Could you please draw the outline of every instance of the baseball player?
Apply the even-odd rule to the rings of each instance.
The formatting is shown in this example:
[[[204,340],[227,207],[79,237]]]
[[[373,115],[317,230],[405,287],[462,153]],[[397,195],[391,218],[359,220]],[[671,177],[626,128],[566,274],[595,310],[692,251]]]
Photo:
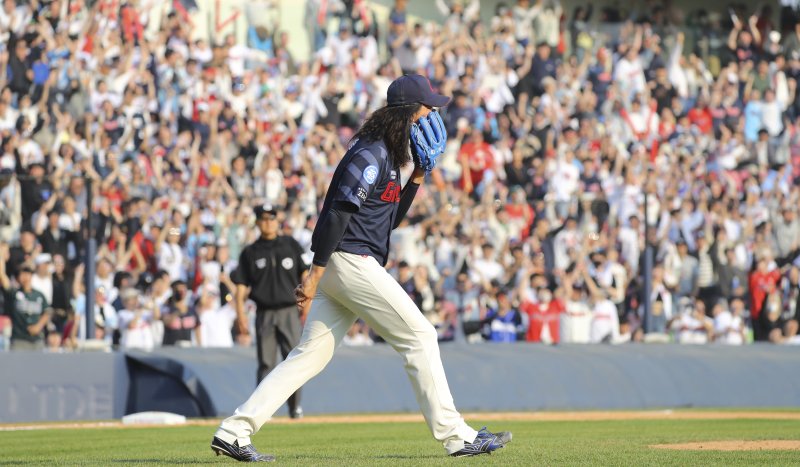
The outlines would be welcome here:
[[[384,268],[388,257],[390,233],[402,220],[426,174],[432,170],[446,143],[446,131],[436,108],[446,105],[450,99],[434,92],[428,80],[420,75],[405,75],[392,82],[387,92],[387,106],[376,110],[356,134],[334,173],[312,239],[313,265],[295,292],[298,307],[307,318],[300,343],[261,383],[247,401],[219,425],[211,444],[212,450],[241,461],[273,461],[275,456],[258,453],[249,440],[284,402],[294,392],[323,369],[355,320],[360,317],[403,357],[407,373],[426,421],[433,435],[451,456],[470,456],[494,451],[512,440],[509,432],[490,433],[486,428],[477,431],[467,425],[455,407],[445,375],[439,352],[436,331],[397,282]],[[413,160],[415,168],[408,185],[401,187],[400,169]]]

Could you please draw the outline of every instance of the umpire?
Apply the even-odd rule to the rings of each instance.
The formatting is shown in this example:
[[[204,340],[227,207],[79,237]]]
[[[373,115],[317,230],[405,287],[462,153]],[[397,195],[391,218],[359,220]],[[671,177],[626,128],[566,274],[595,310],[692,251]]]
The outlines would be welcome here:
[[[279,348],[284,359],[299,342],[302,326],[294,295],[294,289],[301,281],[308,267],[302,259],[303,249],[292,236],[279,235],[280,221],[276,207],[270,204],[255,206],[256,222],[261,234],[260,238],[242,251],[237,268],[230,277],[236,285],[235,304],[239,334],[248,335],[248,318],[245,313],[245,302],[248,297],[254,301],[257,307],[256,322],[256,342],[258,362],[258,383],[277,365],[277,352]],[[287,401],[291,418],[301,418],[303,413],[300,404],[299,388]]]

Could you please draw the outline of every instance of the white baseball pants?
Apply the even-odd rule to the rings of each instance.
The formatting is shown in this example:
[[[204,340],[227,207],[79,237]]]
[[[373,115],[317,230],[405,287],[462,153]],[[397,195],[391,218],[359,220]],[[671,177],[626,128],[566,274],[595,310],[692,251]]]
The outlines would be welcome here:
[[[336,251],[331,257],[311,306],[300,342],[280,364],[263,380],[245,403],[238,407],[233,415],[222,422],[215,435],[226,442],[232,443],[237,439],[241,447],[251,443],[250,436],[258,431],[294,392],[323,369],[331,359],[335,350],[357,317],[361,318],[401,355],[424,417],[435,439],[441,442],[449,454],[463,448],[465,442],[472,442],[478,433],[467,425],[455,407],[440,357],[436,331],[393,277],[373,258]]]

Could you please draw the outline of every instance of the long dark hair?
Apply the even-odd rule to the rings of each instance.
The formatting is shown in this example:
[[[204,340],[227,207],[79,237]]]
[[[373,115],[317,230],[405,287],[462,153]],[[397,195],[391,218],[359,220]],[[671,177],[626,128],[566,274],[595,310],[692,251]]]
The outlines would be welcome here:
[[[413,115],[420,109],[420,104],[405,105],[390,107],[386,106],[376,110],[364,123],[351,140],[351,142],[362,138],[368,141],[374,141],[383,140],[387,148],[393,167],[401,168],[411,161],[409,149],[411,123]]]

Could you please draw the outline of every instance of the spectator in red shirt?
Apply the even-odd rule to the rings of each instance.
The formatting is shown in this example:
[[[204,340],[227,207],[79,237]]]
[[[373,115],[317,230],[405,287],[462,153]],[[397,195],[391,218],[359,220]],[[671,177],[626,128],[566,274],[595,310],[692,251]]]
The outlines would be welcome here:
[[[706,99],[701,93],[697,100],[696,106],[690,109],[687,115],[692,125],[696,126],[701,133],[706,134],[710,134],[713,128],[713,118]]]
[[[476,192],[479,196],[482,191],[482,182],[484,181],[487,171],[491,170],[494,164],[494,158],[491,146],[484,141],[483,132],[477,129],[472,132],[470,140],[462,145],[459,156],[463,168],[462,177],[462,188],[469,193]]]
[[[530,323],[528,329],[526,339],[529,342],[550,342],[556,344],[559,342],[560,332],[559,326],[560,316],[565,310],[564,304],[561,300],[553,298],[552,292],[547,287],[542,287],[537,292],[536,302],[523,302],[519,308],[528,315]],[[549,333],[549,337],[544,335],[545,329]]]
[[[769,335],[765,335],[765,330],[759,317],[767,295],[773,291],[780,280],[782,271],[778,269],[768,270],[769,264],[767,258],[762,256],[757,261],[756,269],[750,274],[749,281],[749,286],[751,302],[751,316],[755,340],[767,340]]]
[[[161,226],[155,223],[151,223],[149,226],[149,231],[147,234],[142,230],[137,231],[132,240],[138,247],[145,265],[147,272],[154,274],[157,270],[157,262],[155,252],[155,243],[160,236],[161,232]]]

